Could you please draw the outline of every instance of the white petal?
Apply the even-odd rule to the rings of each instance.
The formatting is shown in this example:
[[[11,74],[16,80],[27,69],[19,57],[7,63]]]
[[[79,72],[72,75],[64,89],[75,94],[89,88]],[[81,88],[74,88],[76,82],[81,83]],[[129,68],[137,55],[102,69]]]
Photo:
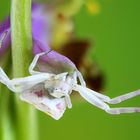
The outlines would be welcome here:
[[[36,86],[29,90],[24,91],[26,92],[21,93],[20,98],[22,100],[29,103],[29,104],[33,104],[35,107],[43,112],[44,112],[49,115],[53,118],[57,120],[61,118],[62,117],[64,112],[65,112],[66,106],[65,100],[62,98],[53,98],[48,95],[44,89],[42,84],[40,84]]]

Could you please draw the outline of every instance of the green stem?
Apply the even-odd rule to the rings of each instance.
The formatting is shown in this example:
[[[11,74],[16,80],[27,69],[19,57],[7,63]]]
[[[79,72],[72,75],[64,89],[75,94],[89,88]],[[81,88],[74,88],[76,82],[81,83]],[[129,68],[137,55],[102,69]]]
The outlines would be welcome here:
[[[27,75],[28,75],[28,68],[31,61],[32,55],[31,56],[32,48],[32,40],[31,21],[31,0],[12,0],[11,13],[11,24],[12,44],[12,49],[13,67],[13,71],[14,77],[23,77]],[[37,135],[36,126],[36,117],[35,110],[26,104],[19,101],[19,98],[16,98],[16,102],[17,122],[17,131],[17,139],[24,140],[36,140],[37,138],[36,133]]]
[[[31,0],[12,0],[11,17],[11,23],[12,41],[12,48],[13,64],[14,76],[18,77],[27,75],[28,74],[27,72],[28,68],[31,58],[32,39],[31,28]]]

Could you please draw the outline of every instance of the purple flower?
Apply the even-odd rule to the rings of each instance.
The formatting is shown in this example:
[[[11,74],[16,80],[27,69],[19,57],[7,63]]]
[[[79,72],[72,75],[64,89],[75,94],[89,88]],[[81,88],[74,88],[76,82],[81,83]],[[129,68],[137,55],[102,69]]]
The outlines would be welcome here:
[[[49,37],[49,29],[47,25],[48,25],[48,21],[46,19],[43,5],[35,4],[35,2],[32,6],[32,27],[33,45],[33,54],[35,55],[41,52],[47,51],[50,49],[48,45],[49,43],[48,39]],[[48,71],[52,72],[53,71],[55,73],[59,73],[63,72],[65,68],[68,69],[72,67],[70,66],[74,67],[74,64],[66,57],[54,51],[53,51],[47,55],[45,59],[43,59],[46,64],[46,61],[49,66],[45,66],[47,67],[51,67],[50,70],[46,69],[48,73]],[[5,51],[10,47],[11,43],[11,39],[10,24],[10,18],[8,17],[5,21],[1,23],[0,28],[0,38],[1,44],[0,51],[0,55],[4,54]],[[57,68],[55,70],[51,70],[55,67]]]
[[[43,10],[42,5],[33,4],[32,7],[32,31],[33,39],[36,40],[34,39],[39,39],[42,43],[47,44],[47,39],[49,35],[48,27],[47,25],[47,21],[45,15],[43,17]],[[10,17],[7,17],[0,25],[0,40],[1,44],[0,49],[0,53],[1,55],[6,51],[9,46],[10,48],[11,43],[11,39],[10,35],[11,37],[10,26]]]

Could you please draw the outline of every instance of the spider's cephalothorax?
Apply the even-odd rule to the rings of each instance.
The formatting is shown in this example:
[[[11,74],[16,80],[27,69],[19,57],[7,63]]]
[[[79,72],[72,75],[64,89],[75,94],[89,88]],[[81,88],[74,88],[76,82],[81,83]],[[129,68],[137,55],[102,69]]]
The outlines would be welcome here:
[[[76,77],[77,78],[76,72],[75,72],[71,75],[66,75],[63,77],[56,79],[55,78],[48,80],[44,82],[45,91],[50,95],[53,97],[58,98],[65,98],[66,100],[66,102],[69,108],[73,107],[72,106],[70,99],[70,95],[72,92],[72,86],[77,83]]]
[[[46,81],[45,84],[45,91],[52,96],[56,98],[61,98],[66,96],[64,95],[69,95],[71,90],[71,87],[66,83],[62,81],[57,80],[55,81]]]

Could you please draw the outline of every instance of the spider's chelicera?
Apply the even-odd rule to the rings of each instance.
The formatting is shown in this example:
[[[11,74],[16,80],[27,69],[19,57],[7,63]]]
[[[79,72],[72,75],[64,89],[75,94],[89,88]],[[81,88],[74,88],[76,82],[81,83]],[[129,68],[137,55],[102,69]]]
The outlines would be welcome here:
[[[114,108],[110,108],[108,104],[106,103],[112,104],[116,104],[133,97],[139,95],[140,95],[140,90],[139,90],[111,99],[107,96],[103,95],[88,88],[87,88],[84,80],[81,74],[77,69],[76,67],[73,68],[73,72],[69,73],[70,72],[59,73],[61,74],[48,73],[36,71],[34,71],[34,67],[35,67],[40,57],[47,54],[51,52],[51,50],[49,51],[37,54],[29,67],[29,71],[31,75],[26,77],[21,78],[17,78],[10,80],[2,69],[1,67],[0,70],[0,82],[1,82],[7,86],[11,91],[18,93],[20,93],[20,97],[22,100],[34,105],[36,108],[48,114],[57,120],[62,116],[66,108],[66,106],[71,109],[72,105],[70,97],[70,96],[73,90],[79,92],[80,95],[90,103],[107,112],[107,113],[114,114],[127,113],[140,112],[140,107],[134,107]]]

